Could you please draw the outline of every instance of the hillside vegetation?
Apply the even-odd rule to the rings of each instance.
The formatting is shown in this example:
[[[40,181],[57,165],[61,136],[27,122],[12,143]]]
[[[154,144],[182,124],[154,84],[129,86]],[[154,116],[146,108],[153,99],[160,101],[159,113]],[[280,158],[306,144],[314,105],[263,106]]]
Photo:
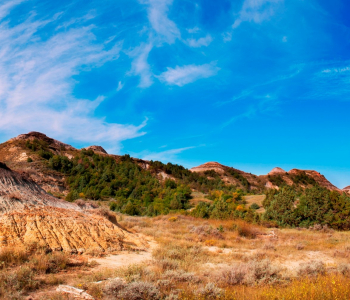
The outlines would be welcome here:
[[[91,150],[83,150],[71,160],[63,155],[55,155],[47,149],[44,144],[35,141],[27,142],[26,146],[33,151],[37,151],[42,158],[46,159],[49,167],[66,175],[66,181],[70,190],[66,198],[68,202],[79,198],[96,200],[103,199],[115,199],[111,204],[111,209],[132,215],[147,215],[151,216],[170,213],[170,211],[190,208],[189,204],[192,189],[207,192],[214,190],[235,191],[237,187],[226,185],[215,173],[215,178],[209,179],[205,176],[190,171],[181,166],[168,163],[167,165],[151,161],[147,170],[138,165],[136,161],[128,155],[121,156],[117,161],[114,157],[97,154]],[[159,180],[156,175],[160,172],[164,172],[171,177],[163,181]]]
[[[338,229],[348,229],[350,226],[347,220],[349,216],[349,196],[337,190],[320,174],[314,171],[305,171],[294,169],[289,172],[281,171],[264,176],[258,176],[215,163],[208,163],[190,170],[176,164],[137,160],[128,155],[120,156],[109,155],[102,151],[84,150],[76,150],[70,146],[49,138],[39,133],[29,134],[16,146],[25,147],[28,157],[28,165],[43,166],[63,176],[68,191],[65,195],[61,194],[68,201],[74,201],[78,199],[108,201],[111,210],[131,215],[154,216],[172,213],[176,211],[202,218],[225,219],[241,218],[246,221],[271,226],[307,227],[317,224],[325,225]],[[197,192],[204,196],[206,201],[189,201]],[[261,194],[256,203],[245,199],[254,199],[245,196]],[[275,188],[268,188],[263,182],[269,183]],[[263,193],[266,199],[262,202]]]

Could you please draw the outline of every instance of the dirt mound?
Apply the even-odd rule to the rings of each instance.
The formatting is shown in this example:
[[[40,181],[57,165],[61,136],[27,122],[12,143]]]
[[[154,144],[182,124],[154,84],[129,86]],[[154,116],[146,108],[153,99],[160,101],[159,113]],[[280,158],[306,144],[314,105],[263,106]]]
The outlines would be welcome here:
[[[97,248],[103,251],[130,249],[138,249],[142,248],[142,244],[136,236],[127,232],[119,227],[117,222],[113,223],[103,216],[99,215],[99,211],[81,209],[78,205],[56,198],[48,194],[35,183],[23,175],[9,169],[5,164],[1,163],[0,166],[0,244],[5,245],[18,246],[33,243],[38,243],[43,245],[52,250],[64,250],[74,252],[82,252]]]
[[[273,168],[268,174],[269,175],[275,175],[282,174],[286,174],[286,171],[281,168],[277,167]]]

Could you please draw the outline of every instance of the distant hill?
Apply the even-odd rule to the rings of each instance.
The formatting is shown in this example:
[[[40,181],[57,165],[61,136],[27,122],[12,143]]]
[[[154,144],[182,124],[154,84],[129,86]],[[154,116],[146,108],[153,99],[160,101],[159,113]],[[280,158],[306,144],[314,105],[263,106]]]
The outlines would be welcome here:
[[[250,190],[261,190],[265,188],[269,189],[272,188],[279,189],[282,185],[294,186],[303,189],[316,185],[326,188],[330,190],[341,191],[331,183],[322,175],[318,172],[313,170],[305,170],[293,169],[287,172],[278,167],[274,168],[266,175],[262,175],[258,176],[214,162],[209,162],[191,169],[192,172],[207,173],[210,171],[214,171],[219,174],[222,179],[226,182],[239,185],[243,188],[248,186]],[[343,191],[350,191],[349,187],[348,190],[344,189]]]

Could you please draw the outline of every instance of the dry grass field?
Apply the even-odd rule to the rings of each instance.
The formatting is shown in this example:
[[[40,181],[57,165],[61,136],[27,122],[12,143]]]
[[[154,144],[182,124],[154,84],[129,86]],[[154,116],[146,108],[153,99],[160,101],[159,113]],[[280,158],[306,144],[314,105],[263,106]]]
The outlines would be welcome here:
[[[2,263],[0,291],[3,299],[20,299],[29,295],[34,299],[71,299],[69,296],[55,291],[59,284],[67,284],[84,290],[96,299],[247,299],[251,300],[270,299],[350,299],[350,232],[338,232],[319,226],[312,229],[286,229],[266,228],[249,224],[242,221],[203,220],[181,215],[171,215],[152,218],[117,215],[121,225],[138,234],[150,243],[151,247],[147,253],[126,252],[103,258],[98,251],[89,255],[73,256],[62,253],[46,254],[38,250],[33,252],[29,256],[18,250],[15,255],[10,255],[3,249],[0,255]]]

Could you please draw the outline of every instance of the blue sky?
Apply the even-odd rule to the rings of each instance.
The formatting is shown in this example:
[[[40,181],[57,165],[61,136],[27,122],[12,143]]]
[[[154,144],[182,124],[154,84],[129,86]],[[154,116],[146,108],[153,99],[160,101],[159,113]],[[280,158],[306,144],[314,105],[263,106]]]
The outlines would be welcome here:
[[[306,1],[260,0],[219,1],[205,0],[142,0],[66,1],[2,0],[0,4],[0,141],[4,141],[16,135],[35,130],[79,147],[95,144],[102,145],[111,153],[122,154],[127,153],[140,158],[174,162],[190,167],[209,161],[215,161],[257,174],[266,174],[272,167],[311,169],[317,169],[340,188],[350,184],[349,136],[350,86],[350,3],[344,0],[310,0]]]

